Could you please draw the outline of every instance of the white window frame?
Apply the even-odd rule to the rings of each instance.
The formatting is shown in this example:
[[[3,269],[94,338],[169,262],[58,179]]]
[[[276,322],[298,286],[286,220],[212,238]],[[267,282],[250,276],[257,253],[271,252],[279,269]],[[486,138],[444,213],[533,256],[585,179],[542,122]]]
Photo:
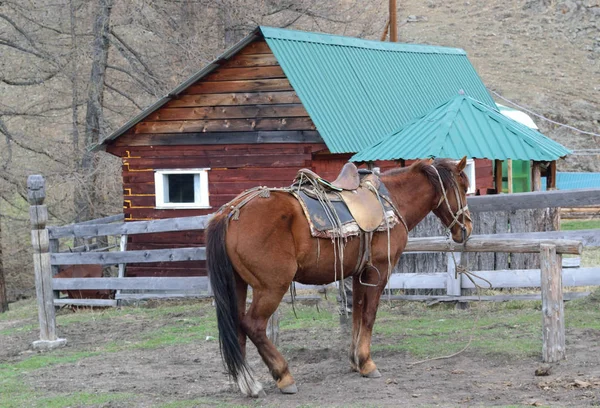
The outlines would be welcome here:
[[[467,194],[475,194],[476,192],[476,170],[475,161],[472,159],[468,159],[464,171],[468,178],[470,183],[467,192]]]
[[[208,172],[211,168],[200,168],[196,169],[165,169],[155,170],[154,176],[155,182],[155,187],[156,209],[205,209],[210,208],[208,182]],[[168,197],[168,175],[175,174],[194,174],[194,197],[195,199],[193,203],[172,203],[164,200]]]

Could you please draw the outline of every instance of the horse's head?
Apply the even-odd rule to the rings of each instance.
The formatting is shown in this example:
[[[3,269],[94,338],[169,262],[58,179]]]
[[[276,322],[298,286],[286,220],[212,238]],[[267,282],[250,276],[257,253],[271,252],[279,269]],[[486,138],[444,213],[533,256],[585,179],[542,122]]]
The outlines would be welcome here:
[[[452,237],[455,242],[460,243],[464,242],[471,234],[473,226],[467,204],[467,192],[469,185],[469,181],[466,175],[463,171],[466,165],[466,156],[457,163],[447,159],[436,159],[431,165],[435,170],[438,180],[437,197],[434,205],[433,212],[451,232]]]

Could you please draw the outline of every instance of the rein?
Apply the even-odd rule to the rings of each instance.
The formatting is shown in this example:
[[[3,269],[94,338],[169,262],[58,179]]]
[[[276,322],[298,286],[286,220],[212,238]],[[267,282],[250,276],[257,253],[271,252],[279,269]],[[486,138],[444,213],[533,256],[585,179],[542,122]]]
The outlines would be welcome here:
[[[468,211],[468,206],[465,199],[464,205],[461,197],[459,193],[457,184],[453,181],[453,188],[459,208],[456,213],[453,212],[449,203],[446,190],[440,174],[435,166],[431,166],[434,168],[439,180],[442,191],[442,195],[435,209],[439,208],[442,204],[442,202],[445,202],[449,213],[453,219],[452,223],[448,226],[445,227],[446,238],[455,267],[455,279],[457,279],[459,274],[464,274],[472,282],[478,291],[483,288],[475,282],[474,278],[480,279],[488,284],[490,289],[492,288],[492,284],[486,279],[475,274],[466,266],[459,264],[456,260],[453,249],[455,245],[451,238],[451,229],[454,225],[458,225],[462,228],[463,238],[462,247],[464,248],[467,242],[466,231],[466,225],[458,219],[462,214],[464,222],[465,217],[472,222],[472,220]]]

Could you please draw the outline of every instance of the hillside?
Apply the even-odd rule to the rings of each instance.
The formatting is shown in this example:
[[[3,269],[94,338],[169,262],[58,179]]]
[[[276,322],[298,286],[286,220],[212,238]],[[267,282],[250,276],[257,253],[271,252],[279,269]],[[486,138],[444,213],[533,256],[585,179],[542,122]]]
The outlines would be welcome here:
[[[558,2],[545,0],[511,1],[411,1],[400,2],[402,15],[411,17],[400,29],[400,41],[443,45],[463,48],[489,89],[552,120],[570,125],[589,132],[600,133],[600,0]],[[572,149],[600,149],[600,137],[580,134],[534,117],[542,132]],[[596,156],[572,156],[559,164],[559,170],[600,171]],[[494,95],[497,102],[510,105]]]

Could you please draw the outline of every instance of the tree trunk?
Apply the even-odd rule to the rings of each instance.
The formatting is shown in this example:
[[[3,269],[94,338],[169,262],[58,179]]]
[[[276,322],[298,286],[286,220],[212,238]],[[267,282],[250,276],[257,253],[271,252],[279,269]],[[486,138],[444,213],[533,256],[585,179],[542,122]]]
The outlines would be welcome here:
[[[81,185],[76,190],[75,198],[76,222],[92,219],[94,215],[94,209],[92,205],[96,200],[94,189],[94,176],[95,164],[94,155],[87,149],[101,140],[104,122],[103,111],[103,102],[104,84],[109,46],[109,25],[111,12],[113,5],[113,0],[100,0],[94,23],[93,34],[92,63],[86,107],[85,130],[85,139],[79,171],[82,177]],[[78,139],[74,136],[74,142]]]
[[[4,313],[4,312],[8,311],[8,302],[6,290],[6,286],[5,282],[3,264],[2,229],[2,221],[0,217],[0,313]]]

